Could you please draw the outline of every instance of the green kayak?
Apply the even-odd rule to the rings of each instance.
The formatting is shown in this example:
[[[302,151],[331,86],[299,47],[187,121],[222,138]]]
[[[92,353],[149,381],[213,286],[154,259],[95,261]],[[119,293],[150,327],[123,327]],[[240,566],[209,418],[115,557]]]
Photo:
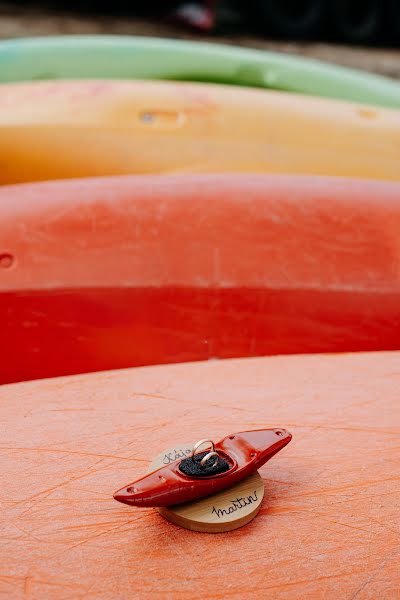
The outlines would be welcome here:
[[[0,82],[8,82],[50,79],[92,78],[135,79],[160,79],[210,82],[261,87],[347,100],[393,108],[400,108],[400,82],[383,77],[318,61],[280,53],[216,44],[155,38],[122,36],[60,36],[56,37],[16,39],[0,41]]]

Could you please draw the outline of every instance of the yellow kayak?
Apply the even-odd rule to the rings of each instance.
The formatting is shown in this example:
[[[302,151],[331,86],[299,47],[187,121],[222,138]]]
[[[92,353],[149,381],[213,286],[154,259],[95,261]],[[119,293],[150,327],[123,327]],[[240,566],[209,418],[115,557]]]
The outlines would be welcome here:
[[[218,85],[169,82],[86,81],[5,84],[0,89],[0,184],[85,176],[173,172],[214,172],[221,171],[322,174],[400,180],[400,112],[348,103],[265,90],[238,88]]]

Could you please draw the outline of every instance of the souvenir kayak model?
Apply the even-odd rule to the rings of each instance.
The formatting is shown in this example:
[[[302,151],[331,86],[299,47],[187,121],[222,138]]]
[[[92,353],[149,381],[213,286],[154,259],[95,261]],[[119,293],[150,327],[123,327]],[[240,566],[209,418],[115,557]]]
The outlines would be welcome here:
[[[148,474],[118,491],[114,495],[114,499],[131,506],[148,507],[168,506],[196,500],[230,487],[241,481],[258,469],[289,443],[292,438],[290,433],[282,429],[260,429],[262,430],[246,431],[229,435],[216,444],[209,440],[201,440],[194,445],[191,457],[181,459]],[[197,449],[206,443],[211,445],[212,451],[196,453]]]
[[[353,104],[261,90],[238,88],[232,94],[232,88],[225,86],[168,82],[112,82],[80,81],[0,85],[0,184],[89,176],[156,173],[227,172],[274,172],[348,176],[400,180],[400,112],[382,109],[362,108]]]
[[[5,186],[0,189],[0,313],[4,316],[1,327],[0,362],[0,383],[142,365],[258,355],[400,349],[400,253],[400,184],[388,182],[280,175],[226,175],[118,177]]]
[[[287,54],[216,44],[177,40],[128,36],[76,36],[46,37],[0,41],[0,82],[55,79],[107,79],[164,79],[227,83],[275,89],[396,108],[400,108],[400,84],[391,79],[331,64]]]

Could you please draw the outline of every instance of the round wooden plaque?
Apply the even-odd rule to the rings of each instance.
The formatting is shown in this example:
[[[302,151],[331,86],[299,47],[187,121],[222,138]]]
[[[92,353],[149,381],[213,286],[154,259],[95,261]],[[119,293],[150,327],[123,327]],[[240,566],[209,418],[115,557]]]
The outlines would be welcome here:
[[[181,527],[195,531],[213,533],[226,532],[243,526],[251,521],[258,514],[264,495],[264,483],[259,473],[255,472],[251,476],[232,487],[219,493],[196,501],[169,507],[161,507],[157,509],[162,516],[171,522]],[[150,470],[154,470],[171,463],[179,458],[183,458],[191,454],[193,444],[180,444],[163,452],[154,459],[150,466]]]

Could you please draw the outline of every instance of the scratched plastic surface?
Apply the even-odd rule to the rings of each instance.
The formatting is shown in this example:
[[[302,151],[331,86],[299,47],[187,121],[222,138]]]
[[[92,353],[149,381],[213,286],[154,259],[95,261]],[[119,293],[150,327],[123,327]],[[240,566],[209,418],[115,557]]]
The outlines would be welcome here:
[[[398,600],[400,584],[399,442],[400,434],[400,353],[373,353],[326,356],[275,357],[162,366],[26,383],[0,387],[0,461],[1,508],[0,549],[1,563],[0,592],[8,600],[126,599],[151,600],[158,597],[180,600],[202,600],[228,597],[255,600],[317,599]],[[251,524],[228,534],[198,534],[169,525],[154,509],[133,509],[113,501],[112,493],[121,483],[139,477],[161,450],[182,439],[219,438],[239,429],[283,424],[293,433],[293,441],[259,471],[265,481],[265,496],[259,514]],[[207,568],[197,568],[199,557],[207,557]]]
[[[96,35],[29,38],[0,41],[0,82],[27,80],[95,78],[132,79],[160,79],[210,81],[279,89],[308,94],[356,101],[396,108],[400,107],[400,84],[394,80],[353,69],[283,53],[279,53],[217,44],[198,43],[190,41],[128,36],[104,36]]]
[[[297,177],[228,175],[218,176],[122,178],[46,183],[0,189],[0,312],[3,316],[0,349],[0,382],[5,382],[139,365],[270,354],[400,349],[400,185],[392,183]]]
[[[263,90],[236,88],[232,94],[232,87],[171,82],[144,82],[79,81],[75,82],[39,82],[23,84],[6,84],[0,88],[0,184],[28,181],[90,176],[176,172],[181,173],[239,171],[335,175],[396,180],[400,180],[400,112],[323,99]]]

